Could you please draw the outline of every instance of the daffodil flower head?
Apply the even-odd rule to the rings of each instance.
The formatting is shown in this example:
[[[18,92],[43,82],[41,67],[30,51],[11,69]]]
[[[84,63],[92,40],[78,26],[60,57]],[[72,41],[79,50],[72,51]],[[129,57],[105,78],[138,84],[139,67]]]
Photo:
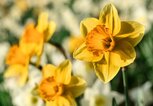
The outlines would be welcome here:
[[[71,76],[71,64],[69,60],[65,60],[65,61],[61,63],[58,67],[49,64],[45,66],[44,65],[43,72],[43,78],[38,88],[39,93],[42,98],[46,101],[46,106],[60,106],[58,105],[67,106],[76,106],[76,104],[74,98],[80,96],[83,92],[85,89],[86,84],[84,80],[80,78],[75,76]]]
[[[120,68],[126,66],[130,64],[135,60],[136,54],[134,48],[141,40],[143,38],[144,32],[144,26],[137,22],[133,21],[121,21],[118,15],[118,13],[114,5],[112,4],[108,4],[101,10],[100,14],[99,19],[93,18],[87,18],[82,21],[81,20],[80,29],[83,36],[84,34],[85,40],[74,52],[73,55],[74,58],[85,61],[93,63],[95,71],[97,75],[102,81],[106,83],[113,79],[118,72]]]
[[[35,27],[34,23],[31,23],[27,25],[24,32],[22,37],[20,41],[20,45],[22,49],[22,51],[23,51],[31,56],[31,57],[35,55],[38,56],[37,63],[35,64],[39,65],[44,45],[44,43],[50,39],[55,31],[56,25],[53,21],[48,22],[48,14],[44,12],[40,14],[38,18],[38,25]]]
[[[6,58],[6,64],[10,65],[9,66],[7,70],[5,71],[4,76],[5,78],[12,77],[17,77],[19,85],[22,86],[24,85],[27,79],[28,75],[28,69],[29,59],[29,55],[28,55],[23,52],[22,53],[21,47],[20,49],[17,45],[13,45],[10,49]]]
[[[43,46],[44,41],[42,33],[38,32],[35,28],[33,23],[31,23],[27,25],[24,32],[22,37],[20,41],[20,46],[23,52],[24,52],[31,56],[35,55],[40,56],[42,54]]]
[[[38,18],[38,26],[37,24],[36,28],[39,32],[43,33],[44,39],[44,41],[48,41],[52,36],[55,31],[56,27],[56,25],[54,21],[49,21],[48,23],[48,14],[46,12],[42,12],[42,14],[41,12]]]

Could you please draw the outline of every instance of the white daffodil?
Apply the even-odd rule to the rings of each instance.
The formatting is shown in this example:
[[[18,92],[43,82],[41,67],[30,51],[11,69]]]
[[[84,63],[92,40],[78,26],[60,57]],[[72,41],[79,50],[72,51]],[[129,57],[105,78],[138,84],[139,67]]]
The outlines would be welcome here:
[[[50,44],[45,44],[44,50],[47,57],[47,60],[53,64],[58,65],[60,63],[65,60],[65,58],[61,51],[57,48],[54,46]]]
[[[43,104],[43,103],[42,99],[38,98],[40,97],[38,96],[33,93],[35,91],[33,91],[36,86],[40,80],[41,78],[41,71],[34,67],[35,66],[30,66],[29,69],[30,70],[29,73],[29,78],[26,85],[24,87],[20,88],[17,83],[15,79],[16,78],[5,79],[5,82],[4,83],[6,88],[8,88],[8,90],[9,90],[12,97],[12,101],[15,106],[42,106]]]
[[[151,90],[152,84],[152,83],[148,81],[149,82],[144,83],[142,86],[135,88],[130,91],[130,95],[131,99],[135,102],[136,105],[141,106],[146,106],[151,103],[153,103],[153,95]]]
[[[61,10],[61,14],[63,18],[63,22],[65,27],[70,30],[71,33],[75,34],[79,34],[79,21],[74,13],[68,8],[63,8],[63,10]]]
[[[76,61],[73,61],[73,74],[79,76],[83,78],[87,81],[87,85],[89,86],[93,85],[94,81],[96,80],[96,76],[93,69],[92,70],[92,66],[90,65],[93,65],[86,62],[83,62],[78,60],[74,60]]]
[[[0,74],[4,69],[4,61],[7,53],[9,49],[9,43],[5,42],[1,42],[3,43],[0,43],[0,58],[1,56],[0,63]]]
[[[104,84],[99,80],[97,79],[93,86],[90,88],[88,88],[85,90],[84,97],[81,101],[81,105],[84,106],[112,106],[112,99],[115,98],[118,105],[119,104],[122,102],[123,102],[124,98],[123,95],[120,94],[114,91],[111,91],[110,86],[110,84],[109,83],[105,84]]]
[[[78,0],[74,1],[73,7],[74,11],[80,13],[89,14],[92,10],[92,8],[91,8],[93,4],[92,5],[92,0]],[[85,8],[84,9],[84,7],[85,7]],[[82,8],[83,8],[83,9],[82,10]]]

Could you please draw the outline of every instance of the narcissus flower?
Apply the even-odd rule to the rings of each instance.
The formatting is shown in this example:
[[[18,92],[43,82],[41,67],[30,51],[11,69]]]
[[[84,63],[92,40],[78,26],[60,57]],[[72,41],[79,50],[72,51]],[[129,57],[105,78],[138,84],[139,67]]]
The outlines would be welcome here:
[[[63,62],[57,67],[56,67],[52,65],[48,65],[44,66],[43,71],[43,79],[40,84],[38,90],[40,95],[46,102],[46,106],[76,106],[76,102],[75,102],[74,98],[77,97],[82,94],[85,89],[86,84],[84,80],[80,78],[75,76],[71,76],[71,64],[69,60],[67,60]]]
[[[115,91],[112,91],[111,88],[110,83],[105,84],[101,83],[101,82],[98,78],[91,87],[87,87],[84,93],[84,97],[81,100],[81,106],[112,106],[112,100],[114,97],[118,105],[122,103],[124,100],[124,96],[119,93]]]
[[[130,64],[135,60],[136,54],[134,48],[141,40],[143,36],[144,32],[144,26],[134,21],[121,21],[118,15],[118,13],[116,9],[113,4],[107,4],[102,10],[100,13],[99,19],[93,18],[89,18],[85,19],[81,22],[80,27],[81,32],[85,37],[85,42],[81,45],[79,47],[73,54],[74,58],[93,63],[95,71],[97,75],[102,81],[106,83],[113,79],[118,72],[120,68],[126,66]]]
[[[20,45],[24,52],[30,55],[31,56],[35,55],[38,56],[39,59],[41,55],[43,50],[44,43],[50,39],[54,32],[56,27],[56,24],[52,21],[48,22],[48,14],[44,12],[40,14],[38,18],[38,25],[35,27],[33,23],[27,25],[27,26],[20,41]]]
[[[28,69],[29,59],[29,55],[26,54],[22,52],[22,50],[16,45],[15,45],[11,47],[6,59],[6,64],[10,65],[9,66],[4,75],[4,77],[9,78],[7,77],[12,77],[16,76],[18,80],[20,86],[23,86],[25,83],[27,79],[28,75]]]
[[[35,55],[40,56],[42,53],[44,42],[43,34],[36,30],[34,26],[34,24],[30,23],[32,24],[28,24],[25,29],[25,32],[24,32],[22,37],[20,41],[20,46],[23,52],[24,52],[31,56]]]
[[[49,21],[48,23],[48,14],[45,12],[43,12],[39,15],[38,20],[38,26],[37,24],[36,28],[39,32],[43,33],[44,40],[45,42],[49,40],[52,36],[55,31],[56,27],[56,25],[54,21]]]

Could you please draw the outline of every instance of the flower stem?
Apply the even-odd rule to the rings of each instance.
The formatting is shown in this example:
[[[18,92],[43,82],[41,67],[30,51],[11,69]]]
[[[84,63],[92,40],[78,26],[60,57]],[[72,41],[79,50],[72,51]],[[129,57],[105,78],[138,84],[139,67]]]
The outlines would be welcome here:
[[[65,59],[67,59],[71,60],[71,57],[69,55],[60,44],[54,42],[50,42],[48,43],[54,46],[64,55]]]
[[[129,104],[128,91],[127,82],[126,77],[125,68],[124,67],[120,70],[122,70],[123,82],[124,90],[125,102],[125,106],[129,106],[128,102]]]
[[[31,62],[29,63],[34,66],[40,70],[42,70],[43,67],[39,64],[39,65],[35,63]]]
[[[114,97],[112,101],[112,106],[118,106]]]

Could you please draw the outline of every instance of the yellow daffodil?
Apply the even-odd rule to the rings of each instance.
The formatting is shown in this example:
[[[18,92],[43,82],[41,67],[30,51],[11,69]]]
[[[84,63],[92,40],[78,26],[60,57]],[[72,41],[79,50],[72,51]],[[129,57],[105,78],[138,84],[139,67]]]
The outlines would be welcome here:
[[[20,46],[23,52],[24,52],[31,56],[35,55],[40,56],[42,54],[43,44],[44,43],[43,34],[39,32],[35,29],[34,24],[28,24],[25,29],[25,31],[20,41]]]
[[[39,32],[43,33],[44,39],[44,41],[48,41],[52,36],[55,31],[56,27],[56,26],[55,22],[51,21],[48,22],[48,14],[46,12],[42,12],[42,14],[41,12],[38,18],[38,26],[37,24],[36,28]]]
[[[71,76],[71,64],[69,60],[66,60],[63,62],[57,67],[49,64],[49,65],[44,66],[43,71],[43,79],[40,84],[38,88],[39,93],[42,98],[46,101],[46,106],[76,106],[76,103],[74,98],[77,97],[82,94],[85,89],[86,84],[84,80],[80,78],[75,76]]]
[[[25,83],[27,79],[28,75],[28,71],[29,57],[28,55],[23,53],[21,49],[16,45],[15,45],[11,47],[6,59],[6,64],[10,65],[9,66],[4,75],[4,77],[7,77],[5,78],[16,76],[18,80],[20,86],[23,86]]]
[[[46,13],[41,13],[38,18],[38,25],[35,27],[33,23],[27,25],[27,26],[20,41],[20,45],[24,52],[30,55],[30,56],[37,55],[38,57],[37,65],[38,64],[39,64],[41,54],[42,54],[44,43],[50,39],[54,32],[56,27],[56,24],[52,21],[48,22],[48,14]]]
[[[85,19],[81,22],[80,27],[81,32],[85,37],[85,42],[81,45],[79,47],[73,54],[74,58],[93,63],[95,71],[97,75],[102,81],[106,83],[113,79],[118,72],[120,68],[126,66],[130,64],[135,60],[136,54],[134,48],[141,40],[143,36],[144,32],[144,26],[134,21],[121,21],[118,15],[118,13],[116,9],[113,4],[107,4],[102,10],[100,13],[99,19],[93,18],[89,18]]]

